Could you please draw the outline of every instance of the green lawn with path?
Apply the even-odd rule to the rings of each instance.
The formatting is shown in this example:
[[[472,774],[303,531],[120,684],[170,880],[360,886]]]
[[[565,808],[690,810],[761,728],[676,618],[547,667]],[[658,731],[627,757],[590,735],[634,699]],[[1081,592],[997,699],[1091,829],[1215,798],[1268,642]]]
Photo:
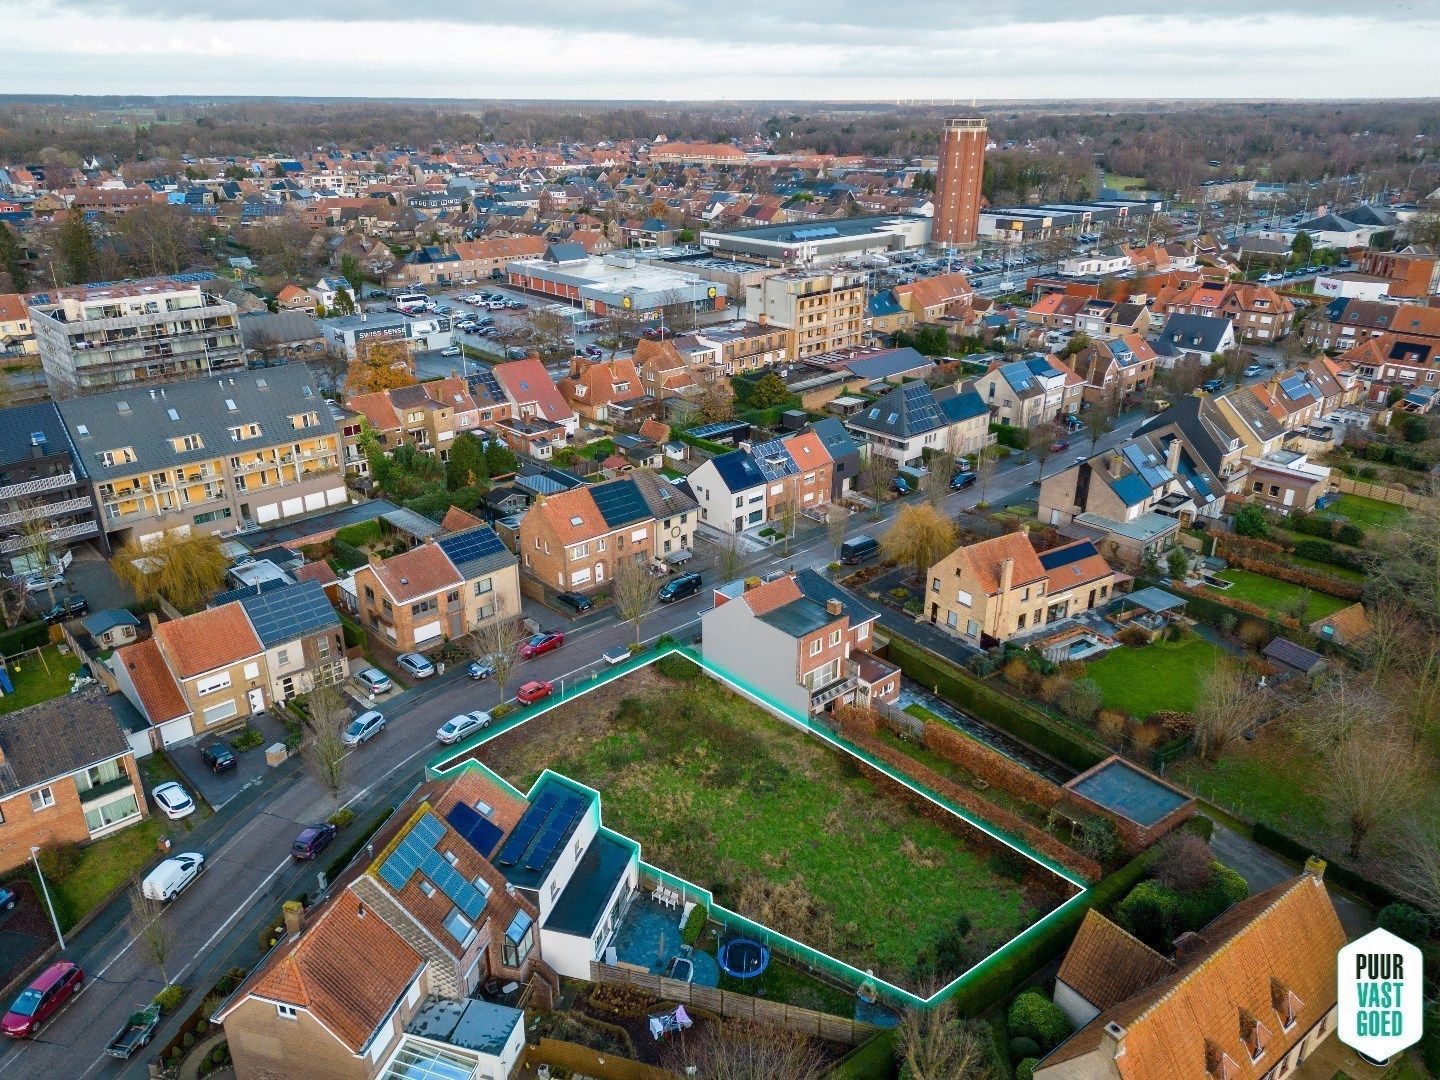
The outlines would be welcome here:
[[[1394,529],[1409,510],[1398,504],[1385,502],[1349,493],[1343,493],[1322,512],[1322,516],[1339,516],[1362,528]]]
[[[1103,706],[1142,719],[1158,711],[1192,711],[1202,680],[1222,655],[1217,646],[1195,634],[1186,634],[1179,642],[1157,641],[1142,648],[1119,647],[1086,664],[1086,675],[1099,684],[1103,695]]]
[[[901,985],[911,984],[917,957],[966,915],[988,953],[1039,917],[1023,879],[1046,892],[1047,907],[1068,895],[1068,887],[1020,857],[997,856],[970,839],[927,819],[881,790],[839,752],[787,726],[707,677],[678,682],[646,669],[546,714],[537,740],[488,748],[483,759],[525,791],[544,765],[601,791],[604,824],[640,842],[644,860],[712,890],[718,901],[862,969],[870,968]],[[762,903],[771,903],[775,918],[760,917]]]
[[[69,693],[71,684],[68,676],[80,670],[80,661],[72,654],[61,654],[55,646],[47,646],[42,650],[44,659],[39,654],[33,653],[8,660],[7,671],[14,687],[14,693],[0,697],[0,713],[12,712]]]
[[[74,868],[61,877],[47,881],[61,926],[68,930],[134,875],[160,859],[157,843],[166,830],[165,823],[152,817],[79,848]]]
[[[1352,605],[1355,601],[1332,596],[1328,594],[1241,568],[1229,568],[1219,573],[1219,577],[1233,583],[1229,589],[1219,590],[1224,596],[1249,602],[1275,613],[1291,613],[1298,598],[1305,595],[1307,602],[1304,621],[1309,622],[1327,616]]]

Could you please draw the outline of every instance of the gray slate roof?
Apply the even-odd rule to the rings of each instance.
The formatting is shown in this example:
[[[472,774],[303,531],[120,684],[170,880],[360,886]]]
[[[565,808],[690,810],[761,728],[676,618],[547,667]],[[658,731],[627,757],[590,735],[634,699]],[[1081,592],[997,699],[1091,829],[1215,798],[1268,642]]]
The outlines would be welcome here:
[[[170,383],[156,387],[139,386],[59,402],[60,412],[91,478],[100,482],[141,473],[336,432],[336,422],[317,391],[315,377],[304,364],[291,364],[259,371]],[[103,465],[101,453],[127,447],[135,450],[135,462]],[[175,452],[170,438],[199,434],[203,445],[197,450]],[[230,439],[228,428],[258,423],[260,435],[237,441]],[[317,414],[317,425],[300,430],[293,429],[290,416],[310,412]]]
[[[69,452],[80,473],[84,476],[84,463],[78,460],[66,428],[54,403],[46,401],[0,410],[0,466],[33,459],[35,446],[34,439],[37,435],[43,436],[42,451],[46,456]]]
[[[77,771],[129,752],[129,745],[106,701],[107,693],[102,687],[90,687],[73,694],[56,698],[0,716],[0,747],[4,753],[4,761],[0,765],[0,793],[8,794],[71,775]]]

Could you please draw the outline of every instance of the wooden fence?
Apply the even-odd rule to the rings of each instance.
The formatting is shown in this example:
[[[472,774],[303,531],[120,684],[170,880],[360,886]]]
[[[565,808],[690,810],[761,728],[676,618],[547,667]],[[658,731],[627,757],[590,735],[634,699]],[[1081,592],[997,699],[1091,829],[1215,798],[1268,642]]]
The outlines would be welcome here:
[[[574,1074],[597,1078],[597,1080],[673,1080],[678,1074],[639,1062],[602,1053],[581,1045],[555,1039],[541,1038],[537,1044],[527,1045],[522,1063],[529,1069],[542,1064],[566,1068]]]
[[[1418,509],[1430,504],[1432,500],[1398,485],[1359,481],[1337,473],[1331,473],[1331,486],[1343,493],[1347,493],[1413,509]]]
[[[877,1025],[729,991],[661,977],[649,973],[592,962],[590,966],[590,982],[626,986],[646,991],[659,998],[696,1007],[724,1017],[742,1019],[794,1031],[806,1035],[854,1046],[863,1043],[880,1030]]]

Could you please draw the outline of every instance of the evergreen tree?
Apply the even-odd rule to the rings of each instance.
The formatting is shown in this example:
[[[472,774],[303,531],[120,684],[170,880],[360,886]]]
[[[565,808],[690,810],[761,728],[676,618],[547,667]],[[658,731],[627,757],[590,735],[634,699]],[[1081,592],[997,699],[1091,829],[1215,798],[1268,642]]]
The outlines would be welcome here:
[[[64,216],[58,239],[58,251],[67,282],[74,284],[84,284],[94,279],[99,259],[93,232],[82,211],[75,207]]]
[[[485,448],[475,436],[467,432],[459,435],[453,442],[447,466],[446,487],[452,491],[469,486],[483,486],[490,477]]]
[[[17,236],[8,224],[0,222],[0,269],[9,277],[11,290],[15,292],[23,292],[28,289],[29,277],[24,265],[25,251]]]

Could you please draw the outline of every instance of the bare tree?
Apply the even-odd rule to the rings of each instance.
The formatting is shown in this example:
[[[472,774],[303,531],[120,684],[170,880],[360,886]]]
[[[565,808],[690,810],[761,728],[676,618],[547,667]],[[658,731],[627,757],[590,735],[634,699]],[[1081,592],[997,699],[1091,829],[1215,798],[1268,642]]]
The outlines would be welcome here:
[[[1318,678],[1311,697],[1293,709],[1288,721],[1292,731],[1297,737],[1322,753],[1331,751],[1356,734],[1391,729],[1395,719],[1395,704],[1370,680],[1339,669],[1332,669]]]
[[[172,983],[168,974],[168,965],[174,950],[175,940],[175,931],[166,906],[162,901],[146,896],[138,883],[131,888],[129,896],[131,909],[127,921],[131,939],[139,944],[145,959],[160,971],[165,987]]]
[[[721,583],[732,581],[741,576],[748,562],[747,556],[738,533],[731,531],[723,534],[717,545],[716,567]]]
[[[819,1080],[829,1071],[830,1063],[812,1040],[795,1032],[744,1021],[729,1020],[709,1022],[694,1035],[672,1044],[665,1056],[665,1065],[673,1073],[702,1080],[756,1080],[782,1077],[786,1080]]]
[[[1188,729],[1197,751],[1204,760],[1214,762],[1265,714],[1268,695],[1258,688],[1256,678],[1238,664],[1222,661],[1212,668],[1202,682],[1194,708],[1189,717]]]
[[[793,538],[798,522],[798,509],[794,498],[790,498],[780,505],[778,515],[774,520],[782,535],[784,554],[788,556],[790,554]]]
[[[615,564],[611,585],[611,596],[620,618],[633,626],[637,646],[641,640],[641,627],[644,619],[653,609],[656,603],[658,590],[653,577],[644,566],[631,559],[621,558]]]
[[[880,540],[881,551],[886,559],[910,568],[916,577],[923,579],[927,574],[929,567],[954,549],[956,536],[955,524],[933,507],[922,503],[904,506]]]
[[[338,693],[329,686],[319,686],[307,698],[309,715],[307,725],[308,730],[300,748],[303,762],[314,779],[329,795],[338,810],[347,772],[347,748],[342,738],[342,727],[346,718],[345,706]]]
[[[470,634],[470,649],[480,662],[490,667],[499,695],[499,703],[504,703],[508,698],[507,690],[510,679],[521,661],[519,650],[527,635],[520,617],[506,612],[505,605],[499,604],[495,615]]]
[[[23,584],[19,579],[0,579],[0,617],[8,630],[28,620],[28,596]]]
[[[941,451],[931,455],[927,466],[928,470],[921,480],[919,486],[920,492],[925,501],[935,508],[939,509],[950,492],[950,486],[956,471],[956,456],[948,451]]]
[[[525,320],[529,325],[532,341],[543,359],[552,360],[571,354],[569,342],[571,326],[570,321],[558,311],[548,306],[533,306],[525,314]]]
[[[19,507],[26,514],[19,528],[22,544],[22,550],[33,564],[32,571],[44,574],[48,598],[53,607],[55,600],[55,586],[52,580],[51,567],[58,562],[57,555],[63,551],[63,546],[56,541],[49,520],[39,512],[37,504],[32,500],[24,500]]]
[[[1399,881],[1423,908],[1435,916],[1440,916],[1440,824],[1426,816],[1414,816],[1399,829],[1399,851],[1394,864],[1394,870]]]
[[[948,1000],[932,1008],[908,1008],[901,1018],[897,1043],[897,1054],[902,1066],[902,1074],[911,1080],[992,1080],[994,1073],[990,1037],[982,1022],[962,1020],[952,1002]]]
[[[848,514],[840,505],[831,503],[827,511],[826,525],[827,537],[830,543],[835,561],[839,559],[846,536]]]
[[[1345,821],[1349,834],[1348,855],[1358,859],[1363,842],[1376,828],[1403,817],[1418,802],[1423,774],[1409,742],[1355,732],[1327,756],[1329,771],[1321,795],[1334,812]]]
[[[876,503],[873,516],[878,516],[879,505],[889,487],[895,471],[893,464],[890,460],[867,447],[862,451],[863,457],[858,473],[857,480],[861,493]]]
[[[1122,405],[1118,387],[1113,387],[1102,394],[1101,398],[1093,403],[1089,411],[1086,425],[1090,436],[1092,454],[1098,450],[1098,443],[1113,431]]]
[[[1037,462],[1037,479],[1043,479],[1045,463],[1050,458],[1063,435],[1062,427],[1055,420],[1045,420],[1034,425],[1030,430],[1029,450]]]
[[[979,493],[979,505],[983,506],[987,504],[987,494],[989,484],[994,475],[997,464],[997,459],[995,447],[987,446],[982,448],[977,452],[974,467],[974,471],[976,475],[976,483]]]

